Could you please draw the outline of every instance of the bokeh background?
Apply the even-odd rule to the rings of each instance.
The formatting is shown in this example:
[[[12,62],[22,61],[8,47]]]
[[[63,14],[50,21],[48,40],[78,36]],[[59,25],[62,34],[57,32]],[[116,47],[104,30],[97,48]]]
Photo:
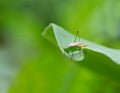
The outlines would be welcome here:
[[[94,42],[99,43],[112,48],[120,49],[120,0],[0,0],[0,93],[120,93],[120,85],[105,77],[93,72],[89,69],[76,64],[67,59],[60,53],[59,49],[49,42],[42,37],[41,34],[46,26],[50,23],[55,23],[61,26],[74,34],[76,30],[80,30],[80,35],[81,37]]]

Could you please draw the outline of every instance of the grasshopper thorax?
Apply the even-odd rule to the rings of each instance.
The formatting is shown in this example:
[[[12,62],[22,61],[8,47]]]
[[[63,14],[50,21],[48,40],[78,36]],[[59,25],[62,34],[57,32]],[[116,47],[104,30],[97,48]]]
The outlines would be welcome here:
[[[70,43],[68,46],[64,47],[64,51],[67,53],[78,51],[79,51],[84,47],[86,47],[86,45],[79,42],[74,42],[76,43]]]

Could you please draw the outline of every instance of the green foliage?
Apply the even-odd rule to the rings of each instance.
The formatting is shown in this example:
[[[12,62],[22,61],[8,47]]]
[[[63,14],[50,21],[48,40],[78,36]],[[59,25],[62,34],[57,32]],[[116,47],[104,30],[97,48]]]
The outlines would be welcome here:
[[[102,48],[102,51],[96,51],[96,47],[90,46],[92,44],[88,41],[81,39],[81,42],[89,44],[84,51],[84,55],[80,58],[81,57],[75,57],[83,61],[79,62],[72,62],[68,59],[55,47],[41,36],[43,30],[50,22],[55,23],[60,25],[73,33],[79,30],[82,37],[89,40],[109,46],[109,47],[120,48],[120,30],[119,32],[120,14],[119,10],[120,8],[120,0],[0,0],[0,12],[1,10],[0,18],[0,93],[61,93],[119,93],[120,89],[119,78],[119,60],[116,60],[119,54],[118,54],[112,50],[107,48],[107,51]],[[75,36],[65,31],[57,35],[57,37],[62,38],[67,35],[67,38],[63,41],[64,45],[71,43]],[[58,45],[54,36],[53,27],[49,27],[49,30],[45,36],[46,37],[57,46]],[[62,46],[61,49],[64,54],[63,47],[66,46]],[[65,55],[70,58],[71,55]],[[64,36],[62,33],[66,33]],[[105,64],[103,62],[106,60]],[[70,37],[68,38],[68,34]],[[60,40],[60,44],[62,43]],[[56,27],[59,28],[59,26]]]

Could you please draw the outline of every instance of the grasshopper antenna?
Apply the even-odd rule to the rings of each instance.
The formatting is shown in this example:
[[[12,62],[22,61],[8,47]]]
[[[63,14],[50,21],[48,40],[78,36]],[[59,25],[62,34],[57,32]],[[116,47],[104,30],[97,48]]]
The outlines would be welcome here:
[[[79,42],[80,40],[79,35],[79,31],[77,29],[76,33],[77,31],[74,42],[76,42],[78,36]]]

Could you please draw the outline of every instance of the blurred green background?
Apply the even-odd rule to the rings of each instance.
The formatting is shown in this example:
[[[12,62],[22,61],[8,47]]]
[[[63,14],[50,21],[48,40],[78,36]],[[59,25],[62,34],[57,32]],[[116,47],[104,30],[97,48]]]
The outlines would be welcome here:
[[[50,43],[41,36],[41,34],[46,26],[50,23],[55,23],[63,27],[74,34],[76,30],[80,30],[80,36],[83,38],[114,48],[120,48],[120,0],[0,0],[0,93],[120,93],[120,85],[108,79],[93,72],[89,69],[78,65],[65,58],[60,52],[59,49]]]

